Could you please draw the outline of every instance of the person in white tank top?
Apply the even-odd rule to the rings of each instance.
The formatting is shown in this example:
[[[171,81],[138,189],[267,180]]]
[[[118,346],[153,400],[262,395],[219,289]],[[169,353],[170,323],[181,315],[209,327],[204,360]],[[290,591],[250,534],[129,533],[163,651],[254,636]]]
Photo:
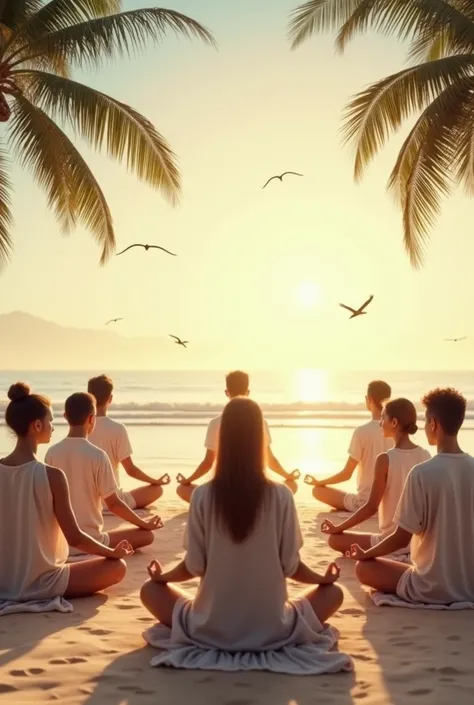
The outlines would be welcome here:
[[[394,516],[408,476],[413,467],[427,460],[431,457],[428,451],[413,443],[409,437],[417,432],[417,413],[414,405],[408,399],[398,398],[387,403],[382,412],[380,424],[384,437],[394,441],[394,447],[379,455],[376,460],[373,482],[369,497],[365,504],[346,520],[338,525],[326,519],[322,525],[323,533],[329,534],[329,545],[335,550],[344,554],[350,550],[351,545],[356,543],[364,549],[368,549],[378,544],[395,530]],[[379,532],[375,534],[349,531],[378,513]],[[409,545],[397,549],[396,555],[405,555],[409,553]]]
[[[31,393],[27,384],[13,384],[8,393],[10,401],[5,413],[6,424],[17,437],[16,446],[12,453],[0,461],[0,600],[23,602],[61,597],[71,598],[91,595],[121,581],[126,573],[126,565],[121,559],[133,551],[125,540],[112,551],[79,529],[71,506],[68,485],[63,472],[38,461],[36,455],[38,445],[49,443],[53,430],[53,418],[50,401],[45,397]],[[99,556],[74,565],[67,565],[68,543],[89,554]]]

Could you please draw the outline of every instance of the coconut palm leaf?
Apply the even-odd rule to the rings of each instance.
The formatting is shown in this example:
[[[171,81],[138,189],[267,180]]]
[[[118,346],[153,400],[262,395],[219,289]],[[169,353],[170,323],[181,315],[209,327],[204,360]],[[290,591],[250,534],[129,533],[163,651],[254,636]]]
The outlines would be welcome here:
[[[11,198],[12,188],[8,172],[9,162],[7,154],[4,149],[0,149],[0,266],[4,266],[10,257],[12,246],[10,231],[13,221],[11,210]]]
[[[292,49],[295,49],[314,34],[337,29],[347,22],[363,0],[309,0],[292,11],[290,15],[290,21],[288,35],[292,44]]]
[[[384,145],[390,133],[396,131],[404,121],[414,112],[422,110],[448,86],[464,77],[471,75],[474,70],[474,55],[458,55],[423,64],[403,70],[372,85],[353,99],[346,110],[343,132],[345,142],[355,141],[355,154],[354,172],[356,180],[360,180],[367,165]]]
[[[57,55],[76,65],[87,65],[96,67],[99,63],[115,56],[129,55],[144,47],[148,40],[161,41],[170,28],[176,35],[181,34],[188,38],[197,37],[209,44],[215,45],[215,41],[211,33],[198,22],[178,12],[159,8],[136,10],[89,20],[46,34],[15,50],[9,57],[10,61],[14,59],[22,61],[38,55]]]
[[[42,0],[0,0],[0,23],[11,29],[15,29],[29,17],[34,13],[41,9],[43,3]]]
[[[148,120],[128,106],[98,91],[77,82],[47,73],[36,71],[23,72],[29,82],[29,92],[35,103],[43,109],[55,120],[69,124],[74,131],[89,142],[97,150],[105,149],[109,156],[120,162],[125,159],[128,170],[136,174],[138,178],[161,190],[172,203],[176,203],[179,195],[180,183],[179,171],[175,156],[167,143]]]
[[[21,95],[14,98],[14,111],[13,118],[9,125],[11,142],[18,154],[22,165],[32,171],[39,185],[47,192],[49,205],[53,208],[65,234],[78,222],[88,229],[102,248],[101,265],[106,262],[115,249],[115,239],[111,215],[103,193],[85,161],[67,135],[42,111]]]

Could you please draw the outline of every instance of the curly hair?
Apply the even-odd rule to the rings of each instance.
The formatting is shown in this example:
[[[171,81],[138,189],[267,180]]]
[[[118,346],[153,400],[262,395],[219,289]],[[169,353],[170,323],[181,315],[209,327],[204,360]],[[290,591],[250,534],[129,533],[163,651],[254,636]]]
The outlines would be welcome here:
[[[456,435],[461,427],[465,417],[467,403],[465,398],[460,392],[453,388],[438,388],[431,391],[423,397],[422,402],[426,409],[428,415],[435,419],[447,435]]]

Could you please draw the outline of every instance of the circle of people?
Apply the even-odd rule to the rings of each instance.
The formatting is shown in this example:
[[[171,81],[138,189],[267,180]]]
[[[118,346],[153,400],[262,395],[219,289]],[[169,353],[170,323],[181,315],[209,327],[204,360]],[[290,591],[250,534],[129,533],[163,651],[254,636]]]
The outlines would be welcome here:
[[[204,459],[190,476],[177,475],[177,495],[190,505],[184,537],[185,558],[166,571],[157,559],[148,564],[148,578],[141,588],[141,602],[159,623],[145,634],[145,639],[160,650],[152,665],[230,670],[256,668],[302,674],[352,670],[351,657],[333,650],[339,634],[326,623],[342,605],[344,596],[339,584],[340,566],[331,562],[323,573],[316,572],[300,558],[303,541],[293,495],[300,477],[300,471],[286,472],[272,451],[270,431],[258,404],[249,398],[249,376],[238,370],[226,376],[227,403],[221,415],[211,421],[207,430]],[[153,543],[155,532],[164,526],[157,514],[143,518],[136,512],[158,501],[171,478],[167,474],[155,480],[135,464],[126,427],[108,415],[114,392],[112,379],[102,374],[89,380],[87,393],[75,393],[65,401],[65,418],[70,428],[67,437],[48,448],[44,463],[37,459],[38,445],[50,443],[53,430],[52,402],[20,382],[11,386],[4,420],[17,439],[14,451],[0,462],[0,615],[29,604],[89,596],[119,583],[126,574],[126,561],[133,552]],[[438,450],[433,457],[409,438],[417,432],[417,409],[407,398],[394,398],[388,383],[378,380],[369,383],[365,398],[370,420],[354,430],[344,469],[327,479],[304,478],[318,501],[350,515],[340,522],[324,519],[320,528],[334,551],[354,561],[357,579],[374,592],[394,597],[399,605],[474,606],[474,564],[470,556],[474,535],[474,458],[461,450],[457,439],[466,414],[466,400],[455,388],[435,389],[423,398],[427,443]],[[105,532],[103,512],[112,513],[131,526]],[[119,466],[140,484],[129,493],[120,488]],[[378,532],[366,533],[352,529],[378,514]],[[287,579],[309,586],[297,598],[288,599]],[[183,591],[178,584],[197,578],[200,584],[195,598]],[[348,493],[336,486],[349,480],[356,473],[357,491]],[[284,482],[272,482],[267,469],[281,476]],[[211,481],[196,484],[213,469]]]

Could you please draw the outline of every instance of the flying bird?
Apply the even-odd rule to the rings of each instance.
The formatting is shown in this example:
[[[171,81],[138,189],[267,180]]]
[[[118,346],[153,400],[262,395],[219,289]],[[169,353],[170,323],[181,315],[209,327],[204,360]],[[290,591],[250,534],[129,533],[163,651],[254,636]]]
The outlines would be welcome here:
[[[142,247],[147,251],[150,249],[158,249],[163,251],[172,256],[177,256],[177,255],[162,247],[161,246],[145,244],[136,243],[129,246],[122,251],[118,253],[117,253],[116,257],[123,254],[129,250],[136,247]]]
[[[447,342],[451,342],[455,343],[466,340],[467,338],[467,336],[463,336],[465,337],[453,338],[448,338],[444,340]]]
[[[283,177],[287,175],[294,175],[302,177],[304,175],[299,173],[290,171],[286,171],[280,175],[276,175],[271,177],[265,184],[262,188],[263,189],[272,181],[275,179],[279,179],[282,183],[283,181]]]
[[[358,309],[357,310],[350,307],[344,304],[339,304],[341,307],[351,312],[352,314],[350,317],[350,319],[363,315],[367,313],[365,310],[367,306],[371,303],[374,297],[372,294],[369,299]]]
[[[116,319],[111,319],[105,323],[106,326],[110,324],[111,323],[116,323],[123,320],[123,318],[114,318]]]
[[[187,344],[189,344],[189,341],[183,341],[178,337],[170,334],[169,338],[170,337],[174,339],[176,344],[179,345],[180,345],[185,348],[187,347]]]

